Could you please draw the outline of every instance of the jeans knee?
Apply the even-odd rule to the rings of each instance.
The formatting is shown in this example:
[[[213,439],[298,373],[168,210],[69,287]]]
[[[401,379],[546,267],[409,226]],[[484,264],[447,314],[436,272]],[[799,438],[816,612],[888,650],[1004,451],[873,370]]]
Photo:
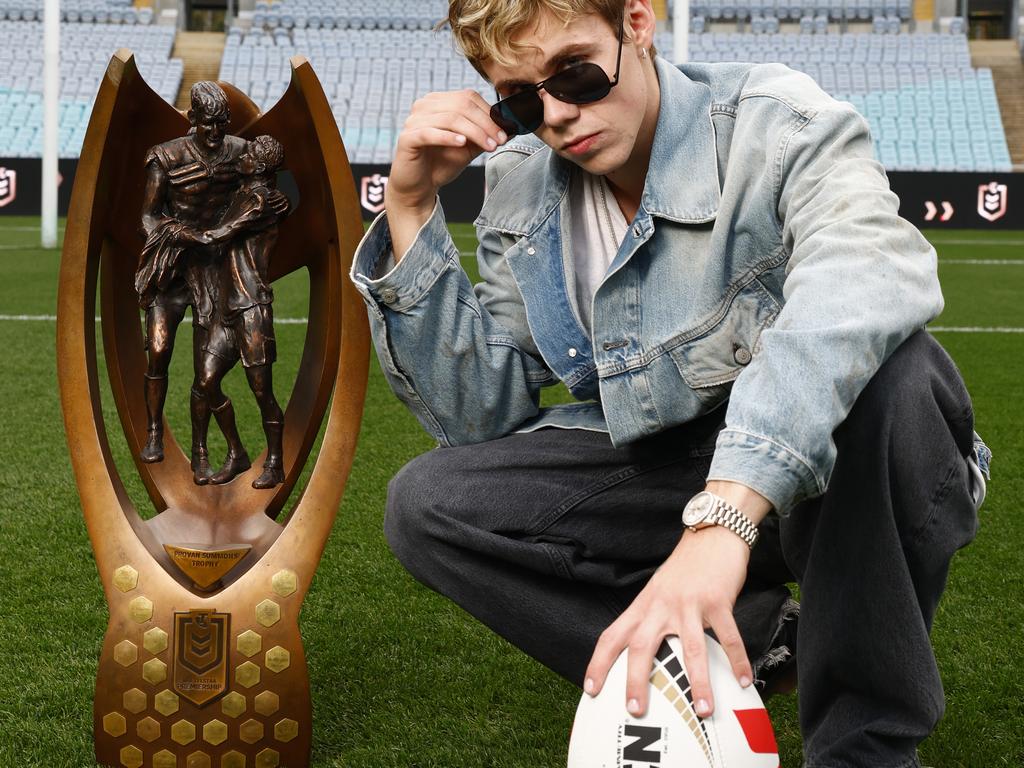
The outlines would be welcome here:
[[[437,506],[433,499],[431,478],[435,476],[431,451],[414,459],[404,466],[389,482],[384,520],[385,539],[396,558],[419,579],[420,565],[429,558],[432,546],[437,541],[431,523],[437,516]]]
[[[916,441],[936,429],[952,437],[962,455],[967,455],[973,446],[973,412],[970,399],[960,374],[950,357],[932,336],[924,331],[918,331],[897,348],[880,368],[859,396],[850,417],[863,420],[865,429],[887,439],[904,437]]]

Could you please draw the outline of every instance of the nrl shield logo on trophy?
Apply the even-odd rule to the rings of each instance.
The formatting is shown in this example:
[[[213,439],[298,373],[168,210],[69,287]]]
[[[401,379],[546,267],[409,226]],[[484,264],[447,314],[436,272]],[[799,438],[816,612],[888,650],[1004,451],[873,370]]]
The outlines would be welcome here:
[[[994,181],[979,186],[977,210],[980,216],[991,222],[998,220],[1005,215],[1007,208],[1008,189],[1006,185]]]
[[[175,651],[173,685],[177,693],[201,707],[226,692],[227,684],[227,643],[230,632],[230,614],[205,610],[193,610],[186,613],[175,613],[174,620]]]
[[[16,186],[17,177],[16,170],[0,167],[0,207],[5,207],[16,199],[17,184]]]
[[[97,762],[112,766],[309,766],[313,707],[298,615],[336,514],[354,452],[366,383],[369,344],[363,305],[345,276],[363,229],[355,186],[338,129],[313,69],[303,57],[292,58],[292,82],[282,99],[266,114],[229,83],[200,82],[193,86],[185,115],[172,108],[144,83],[129,50],[114,54],[99,90],[81,155],[68,216],[58,296],[58,363],[63,412],[75,476],[110,614],[96,675],[93,726]],[[305,338],[286,353],[300,364],[293,382],[274,378],[274,364],[286,341],[274,330],[274,282],[301,269],[310,277]],[[235,405],[221,384],[233,368],[244,380],[248,407],[258,413],[259,440],[243,440]],[[289,502],[325,417],[328,421],[308,482],[289,509]],[[99,360],[103,359],[120,426],[104,422]],[[133,500],[114,454],[126,456],[146,495]],[[175,390],[171,362],[178,354],[191,364],[191,375]],[[169,423],[164,409],[182,391],[185,422]],[[14,177],[0,169],[0,193],[14,196]],[[277,187],[287,173],[293,198]]]

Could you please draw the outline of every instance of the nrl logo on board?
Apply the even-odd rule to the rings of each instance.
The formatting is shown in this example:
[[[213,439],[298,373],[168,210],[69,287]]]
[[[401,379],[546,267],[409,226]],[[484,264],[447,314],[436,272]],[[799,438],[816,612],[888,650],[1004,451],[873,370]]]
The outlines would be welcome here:
[[[174,669],[173,684],[176,692],[198,706],[203,706],[226,692],[228,674],[228,643],[230,635],[230,614],[216,612],[212,610],[192,610],[174,614]]]
[[[16,196],[16,171],[4,167],[0,167],[0,207],[4,207],[15,200]]]
[[[378,213],[384,209],[384,194],[388,181],[388,177],[380,174],[374,174],[371,176],[364,176],[361,180],[361,193],[360,198],[361,204],[364,208],[372,213]]]
[[[1008,189],[1006,184],[1000,184],[994,181],[979,186],[978,199],[978,214],[992,223],[1005,215],[1007,208]]]

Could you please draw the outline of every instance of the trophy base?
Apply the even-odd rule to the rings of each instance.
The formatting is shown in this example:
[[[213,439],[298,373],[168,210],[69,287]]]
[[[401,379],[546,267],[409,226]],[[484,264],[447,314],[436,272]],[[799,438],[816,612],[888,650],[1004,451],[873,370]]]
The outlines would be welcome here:
[[[283,567],[273,573],[257,567],[247,572],[229,588],[213,596],[184,596],[179,584],[147,566],[124,563],[113,572],[109,623],[100,658],[94,710],[95,751],[100,764],[129,768],[302,768],[308,765],[311,743],[311,704],[305,658],[297,621],[301,603],[295,570]]]

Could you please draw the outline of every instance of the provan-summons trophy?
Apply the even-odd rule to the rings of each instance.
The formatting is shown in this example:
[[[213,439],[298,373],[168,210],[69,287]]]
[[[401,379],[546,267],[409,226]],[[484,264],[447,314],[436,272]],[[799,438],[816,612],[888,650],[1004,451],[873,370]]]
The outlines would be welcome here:
[[[365,391],[368,351],[365,311],[345,277],[362,229],[351,173],[333,116],[308,61],[293,58],[291,86],[266,115],[231,85],[204,82],[194,85],[187,117],[167,105],[141,80],[131,53],[122,49],[112,58],[96,101],[76,177],[62,258],[58,318],[59,373],[64,414],[73,467],[111,616],[99,660],[94,709],[95,754],[100,764],[130,768],[300,768],[309,765],[312,717],[307,670],[297,617],[334,519],[354,452]],[[272,306],[274,279],[307,268],[310,287],[307,331],[297,377],[285,410],[275,397],[272,372],[277,353]],[[95,329],[97,283],[106,367],[121,426],[156,514],[145,520],[129,498],[114,460],[102,415]],[[191,311],[191,369],[189,449],[183,451],[164,419],[170,363],[179,329]],[[239,361],[260,413],[267,450],[251,461],[221,381]],[[294,508],[282,515],[326,413],[328,421],[314,469]],[[207,438],[212,424],[224,434],[227,456],[211,458]],[[294,179],[297,203],[276,187],[282,169]]]

